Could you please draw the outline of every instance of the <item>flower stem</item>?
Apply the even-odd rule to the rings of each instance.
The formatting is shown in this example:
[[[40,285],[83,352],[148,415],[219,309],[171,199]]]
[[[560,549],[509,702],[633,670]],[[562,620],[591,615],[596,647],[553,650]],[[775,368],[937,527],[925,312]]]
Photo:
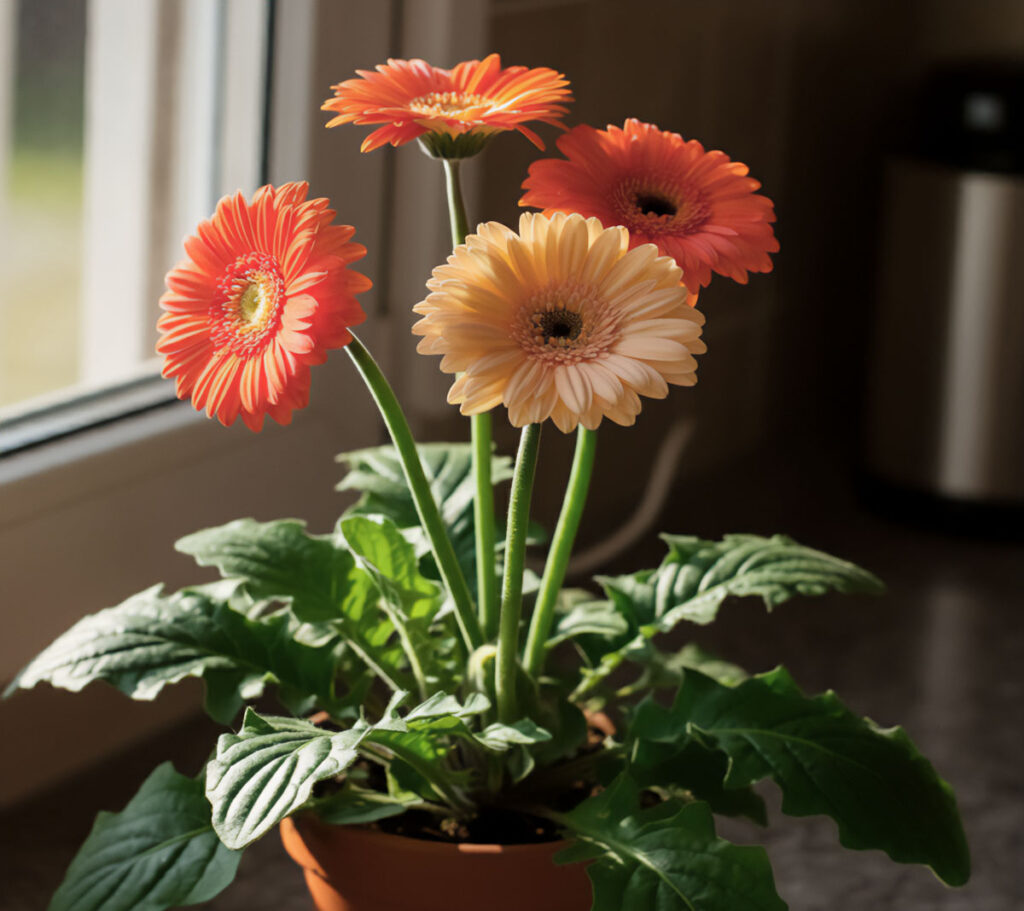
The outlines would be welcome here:
[[[455,605],[456,617],[467,650],[471,653],[482,643],[482,635],[467,584],[459,566],[453,547],[426,478],[409,426],[392,389],[373,357],[354,335],[346,350],[366,383],[380,411],[400,458],[404,473],[422,526],[427,534],[436,563]]]
[[[475,488],[474,515],[479,618],[485,639],[491,641],[496,636],[498,627],[498,588],[495,567],[495,512],[491,470],[492,446],[492,429],[490,412],[471,416],[471,432],[473,460],[473,476]]]
[[[466,236],[469,232],[468,220],[459,177],[459,170],[460,162],[456,159],[442,159],[445,171],[447,195],[453,247],[463,244]]]
[[[542,669],[546,655],[546,643],[553,620],[555,604],[565,578],[568,564],[585,505],[594,462],[596,445],[596,431],[579,426],[575,454],[563,503],[546,564],[531,622],[524,654],[524,670],[532,677],[536,677]]]
[[[472,468],[475,489],[474,516],[479,621],[486,639],[491,641],[497,633],[498,619],[498,594],[495,570],[495,515],[491,468],[492,433],[491,414],[485,414],[471,416]],[[464,243],[469,227],[459,177],[459,160],[443,159],[453,247]]]
[[[496,691],[499,720],[504,723],[515,722],[518,710],[516,687],[519,630],[522,612],[522,593],[525,552],[531,497],[541,430],[541,424],[528,424],[523,428],[513,476],[508,515],[505,558],[505,570],[499,624],[496,664]]]

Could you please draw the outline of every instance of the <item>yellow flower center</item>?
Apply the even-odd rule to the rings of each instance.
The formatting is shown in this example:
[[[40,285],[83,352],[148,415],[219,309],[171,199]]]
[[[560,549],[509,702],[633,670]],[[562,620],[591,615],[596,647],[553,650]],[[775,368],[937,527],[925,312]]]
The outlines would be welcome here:
[[[268,292],[267,286],[268,282],[264,278],[247,285],[238,301],[238,312],[241,331],[251,331],[253,327],[265,321],[271,296]]]
[[[284,281],[275,258],[266,254],[252,253],[240,257],[226,269],[217,285],[218,294],[210,310],[211,334],[218,351],[229,351],[239,356],[250,356],[265,349],[279,326],[284,300]]]
[[[461,119],[459,115],[465,115],[467,110],[479,108],[488,104],[485,98],[477,94],[457,92],[433,92],[413,99],[408,105],[411,110],[425,117],[455,117]]]

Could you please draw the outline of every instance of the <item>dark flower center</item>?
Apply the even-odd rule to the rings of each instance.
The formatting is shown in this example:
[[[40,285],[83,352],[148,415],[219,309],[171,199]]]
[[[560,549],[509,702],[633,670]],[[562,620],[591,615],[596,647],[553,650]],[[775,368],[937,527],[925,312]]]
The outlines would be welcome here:
[[[583,326],[583,320],[579,313],[563,309],[543,311],[534,316],[534,326],[542,334],[545,344],[553,340],[575,340],[581,333]]]
[[[677,214],[678,208],[676,204],[671,200],[661,195],[649,194],[638,194],[636,198],[636,205],[640,212],[645,215],[666,216],[673,216]]]

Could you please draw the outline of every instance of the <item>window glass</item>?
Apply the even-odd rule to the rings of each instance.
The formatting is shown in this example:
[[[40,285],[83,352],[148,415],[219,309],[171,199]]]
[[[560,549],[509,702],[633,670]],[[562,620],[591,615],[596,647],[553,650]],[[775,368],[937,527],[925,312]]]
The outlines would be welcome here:
[[[78,381],[82,233],[84,85],[86,3],[81,0],[0,0],[0,265],[0,409]]]

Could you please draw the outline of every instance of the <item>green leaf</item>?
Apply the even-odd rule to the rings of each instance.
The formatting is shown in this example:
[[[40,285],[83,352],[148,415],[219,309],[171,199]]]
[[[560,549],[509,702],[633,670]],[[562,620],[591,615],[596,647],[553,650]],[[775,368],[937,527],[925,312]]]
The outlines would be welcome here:
[[[473,774],[468,770],[453,771],[446,762],[454,738],[476,744],[475,736],[465,722],[468,718],[485,713],[490,707],[490,701],[481,694],[471,694],[463,705],[452,695],[437,693],[401,717],[397,714],[397,703],[394,699],[381,720],[367,736],[369,741],[383,746],[394,754],[388,768],[389,793],[397,799],[408,800],[414,796],[420,800],[433,801],[440,799],[455,806],[465,803],[463,792],[470,790]]]
[[[688,536],[662,535],[670,550],[658,569],[615,578],[605,577],[600,580],[608,595],[627,615],[636,628],[652,626],[655,631],[667,631],[683,620],[703,625],[713,621],[722,602],[729,596],[760,596],[769,610],[797,595],[818,596],[832,590],[847,593],[881,594],[885,588],[876,577],[851,563],[798,544],[787,536],[727,535],[719,543]]]
[[[656,790],[667,796],[701,800],[707,803],[715,814],[731,816],[744,816],[761,825],[767,825],[767,814],[763,799],[749,787],[737,788],[725,788],[724,781],[728,768],[728,758],[723,752],[707,748],[692,739],[680,749],[674,744],[645,743],[642,764],[633,764],[630,769],[630,776],[642,787]]]
[[[247,518],[189,536],[176,543],[178,549],[195,557],[203,565],[215,565],[225,575],[241,579],[253,597],[286,601],[315,641],[325,625],[341,635],[363,664],[395,690],[413,686],[404,655],[395,637],[393,617],[381,609],[381,599],[411,597],[414,602],[436,590],[418,576],[414,580],[403,563],[407,549],[390,554],[386,553],[390,535],[385,543],[364,542],[372,558],[358,562],[340,530],[325,536],[310,536],[299,521],[289,520],[259,523]],[[390,571],[402,576],[394,583],[388,581]],[[410,581],[410,592],[403,590],[402,581]],[[374,559],[384,562],[382,567],[374,568]],[[358,681],[350,678],[349,686],[358,686]]]
[[[204,682],[204,709],[211,718],[222,724],[229,725],[234,720],[243,705],[260,697],[264,692],[265,676],[257,673],[247,674],[233,668],[211,668],[202,674]],[[308,699],[295,701],[315,701],[315,696]]]
[[[768,859],[762,847],[739,847],[715,836],[711,811],[705,803],[669,801],[641,811],[638,786],[623,774],[605,791],[585,801],[563,819],[570,831],[583,842],[555,858],[560,862],[592,860],[587,870],[593,885],[593,911],[621,911],[626,908],[647,911],[785,911],[786,906],[776,893]]]
[[[387,445],[338,455],[337,460],[347,466],[348,474],[337,486],[337,490],[357,490],[364,494],[351,513],[388,515],[399,527],[411,527],[419,524],[415,506],[404,477],[401,462],[393,446]],[[417,449],[433,495],[449,528],[460,532],[467,521],[471,524],[475,487],[472,476],[472,445],[467,443],[428,443],[418,445]],[[497,484],[512,477],[512,459],[494,454],[491,465],[492,483]]]
[[[805,696],[782,668],[727,687],[695,671],[687,671],[673,707],[667,710],[648,700],[638,708],[630,732],[637,766],[649,764],[648,746],[655,745],[662,761],[666,744],[683,749],[691,739],[724,752],[729,759],[726,788],[741,788],[770,776],[783,790],[782,812],[796,816],[827,814],[837,821],[840,842],[850,849],[882,849],[896,862],[929,864],[948,885],[962,885],[970,873],[969,853],[953,793],[900,728],[880,729],[871,720],[858,718],[830,692],[811,698]]]
[[[213,825],[220,839],[231,848],[242,848],[259,838],[309,799],[315,783],[342,773],[358,757],[357,748],[366,735],[369,726],[361,724],[344,731],[326,731],[301,720],[279,717],[263,717],[248,708],[239,734],[226,734],[219,737],[215,757],[207,765],[206,794],[212,806]]]
[[[219,738],[214,759],[207,764],[206,794],[213,808],[213,825],[224,844],[237,849],[256,840],[309,800],[315,783],[340,775],[355,761],[362,741],[371,741],[388,747],[438,791],[427,799],[459,797],[452,789],[460,783],[459,777],[445,768],[443,762],[448,750],[444,740],[452,730],[463,726],[462,718],[485,710],[489,706],[479,699],[463,707],[451,697],[440,693],[401,717],[396,708],[408,694],[395,693],[380,722],[371,725],[361,720],[348,730],[334,732],[297,719],[261,716],[248,709],[239,734],[225,734]]]
[[[682,681],[686,670],[691,669],[697,670],[725,685],[734,686],[751,676],[743,668],[718,658],[706,652],[694,643],[689,643],[675,653],[666,653],[659,650],[651,640],[639,639],[634,642],[635,647],[627,652],[613,653],[616,657],[628,658],[630,662],[642,666],[642,671],[635,680],[618,688],[615,693],[617,698],[625,698],[660,688],[677,688]]]
[[[390,519],[382,516],[371,517],[356,515],[341,519],[338,528],[355,555],[359,564],[373,580],[380,597],[379,604],[397,633],[414,678],[421,693],[425,694],[427,686],[449,688],[455,685],[454,637],[438,633],[430,628],[441,607],[440,588],[420,574],[418,561],[412,546]]]
[[[629,632],[629,622],[610,600],[595,600],[588,592],[580,591],[571,595],[552,635],[548,640],[547,647],[551,648],[558,644],[571,638],[588,635],[593,635],[612,640],[618,639]]]
[[[512,724],[493,723],[474,736],[475,741],[493,752],[504,753],[503,764],[513,783],[517,783],[528,777],[536,767],[536,758],[531,748],[539,744],[550,743],[553,739],[551,734],[530,719],[522,719]]]
[[[392,521],[384,517],[351,516],[342,520],[339,525],[342,534],[353,552],[359,559],[361,567],[369,573],[385,601],[408,620],[430,621],[439,606],[439,588],[420,574],[416,557],[412,547],[405,539]]]
[[[552,737],[548,731],[540,727],[530,719],[523,719],[510,725],[495,722],[487,726],[483,731],[476,735],[476,740],[488,748],[495,751],[505,751],[517,745],[532,745],[538,743],[550,741]]]
[[[155,911],[207,901],[223,890],[234,878],[241,854],[222,845],[211,825],[211,808],[204,795],[202,782],[178,774],[169,762],[155,769],[120,814],[101,812],[49,905],[49,911]]]
[[[455,696],[442,692],[438,692],[411,710],[401,720],[407,726],[414,729],[430,728],[438,719],[453,718],[461,720],[484,713],[491,708],[490,699],[479,693],[471,693],[463,704]],[[393,707],[385,714],[391,717],[397,717],[397,712]]]
[[[307,533],[302,522],[295,520],[282,520],[260,523],[250,519],[243,519],[195,533],[179,540],[174,547],[181,552],[193,556],[200,565],[216,567],[224,577],[243,579],[247,589],[255,599],[288,599],[296,617],[305,622],[332,620],[345,613],[349,602],[365,600],[369,583],[342,541],[333,535],[315,536]]]
[[[524,712],[530,717],[535,718],[542,727],[551,734],[551,739],[530,748],[531,755],[541,765],[549,765],[567,757],[574,756],[586,743],[588,735],[588,725],[582,710],[570,701],[568,687],[555,679],[547,679],[530,686],[530,681],[525,680],[522,689],[524,696]]]
[[[885,587],[875,576],[853,564],[798,544],[786,536],[727,535],[720,543],[687,536],[662,535],[670,550],[659,568],[616,577],[597,577],[610,601],[626,622],[628,634],[591,643],[587,654],[598,667],[587,670],[573,697],[580,698],[626,661],[645,663],[653,656],[645,641],[670,630],[683,620],[702,625],[712,623],[726,597],[760,596],[768,610],[797,595],[816,596],[833,590],[845,593],[881,594]]]
[[[726,686],[735,686],[749,678],[750,674],[740,666],[719,658],[707,652],[694,643],[689,643],[676,653],[664,655],[662,668],[667,681],[670,677],[675,685],[681,683],[685,670],[696,670]]]
[[[18,676],[7,690],[32,687],[41,681],[76,692],[94,680],[105,680],[136,700],[153,700],[163,687],[190,676],[206,678],[208,711],[225,724],[234,717],[244,700],[259,697],[267,680],[280,684],[284,695],[314,697],[326,709],[334,704],[333,681],[337,659],[329,648],[314,649],[294,642],[290,621],[283,613],[255,621],[208,596],[203,589],[187,589],[171,595],[163,595],[158,585],[118,605],[83,618],[41,653]]]
[[[368,739],[395,754],[388,764],[389,792],[396,799],[441,802],[464,809],[466,792],[472,789],[473,773],[467,769],[457,770],[450,769],[447,758],[452,748],[450,737],[462,737],[462,723],[453,719],[449,726],[440,725],[403,731],[376,729]]]
[[[420,527],[413,500],[406,484],[400,461],[393,446],[383,446],[342,454],[336,458],[350,470],[337,489],[361,491],[363,497],[345,514],[384,515],[394,521],[414,545],[418,557],[429,558],[430,548],[428,540]],[[464,574],[471,583],[476,578],[473,503],[475,488],[472,475],[472,446],[465,443],[431,443],[417,445],[421,462]],[[494,455],[491,464],[492,483],[496,485],[512,477],[511,458]]]

